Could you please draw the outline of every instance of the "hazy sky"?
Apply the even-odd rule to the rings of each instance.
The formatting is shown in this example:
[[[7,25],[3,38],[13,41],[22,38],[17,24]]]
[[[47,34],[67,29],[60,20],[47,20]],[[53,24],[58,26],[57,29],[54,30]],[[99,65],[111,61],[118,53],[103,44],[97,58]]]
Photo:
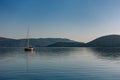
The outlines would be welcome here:
[[[58,37],[63,38],[67,38],[78,41],[87,42],[97,37],[110,34],[120,34],[120,0],[0,0],[0,36],[4,37],[15,38],[25,38],[27,33],[28,32],[26,32],[29,25],[30,29],[30,37],[37,38],[45,38],[49,37],[58,38]]]

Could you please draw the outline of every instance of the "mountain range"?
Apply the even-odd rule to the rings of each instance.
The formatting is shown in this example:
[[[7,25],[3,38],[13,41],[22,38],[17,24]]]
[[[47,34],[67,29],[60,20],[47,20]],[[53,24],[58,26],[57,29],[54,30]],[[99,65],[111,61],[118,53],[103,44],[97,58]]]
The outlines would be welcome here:
[[[30,45],[32,45],[34,47],[120,47],[120,35],[105,35],[107,36],[103,36],[95,39],[87,43],[81,42],[79,42],[72,40],[64,38],[33,38],[29,39],[30,41]],[[24,39],[15,39],[0,37],[0,47],[25,47],[27,42],[26,41],[28,40]]]
[[[29,38],[30,44],[31,45],[34,47],[43,47],[53,44],[57,42],[75,42],[73,40],[62,38],[40,38],[34,39],[36,38],[31,38],[30,40]],[[12,39],[1,37],[0,38],[0,47],[25,47],[27,44],[27,39]]]
[[[120,47],[120,35],[106,35],[108,36],[103,36],[95,39],[85,44],[87,45],[84,46],[89,47]]]

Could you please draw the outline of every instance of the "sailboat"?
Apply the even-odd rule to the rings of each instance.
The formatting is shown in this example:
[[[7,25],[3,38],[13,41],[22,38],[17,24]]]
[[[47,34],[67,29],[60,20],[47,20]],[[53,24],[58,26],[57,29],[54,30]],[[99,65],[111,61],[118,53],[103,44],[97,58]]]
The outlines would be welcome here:
[[[27,47],[23,50],[28,51],[34,51],[36,49],[33,47],[31,47],[29,41],[30,43],[29,38],[29,29],[28,27],[27,36]]]

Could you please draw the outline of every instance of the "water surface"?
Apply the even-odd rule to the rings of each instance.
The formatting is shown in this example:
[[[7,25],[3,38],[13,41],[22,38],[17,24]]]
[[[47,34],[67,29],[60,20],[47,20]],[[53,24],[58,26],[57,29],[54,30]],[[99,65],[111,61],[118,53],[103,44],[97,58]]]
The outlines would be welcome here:
[[[24,49],[22,48],[0,48],[0,80],[120,80],[120,48],[77,48],[64,48],[66,47],[60,48],[45,48],[40,47],[42,48],[37,48],[35,52],[24,52]]]

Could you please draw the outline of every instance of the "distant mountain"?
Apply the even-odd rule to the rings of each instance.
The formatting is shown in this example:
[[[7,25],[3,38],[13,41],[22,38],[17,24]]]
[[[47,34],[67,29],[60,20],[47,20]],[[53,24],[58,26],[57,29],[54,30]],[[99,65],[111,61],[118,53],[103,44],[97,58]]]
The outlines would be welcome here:
[[[81,47],[85,44],[81,42],[57,42],[55,43],[47,46],[50,47]]]
[[[30,42],[32,46],[33,45],[37,47],[46,46],[53,44],[57,42],[76,42],[74,41],[69,39],[61,38],[41,38],[37,39],[33,39],[29,40],[32,42]]]
[[[106,35],[108,36],[103,36],[96,39],[90,42],[89,42],[84,46],[89,47],[120,47],[120,35]]]
[[[68,43],[64,42],[58,42],[48,46],[51,47],[120,47],[120,35],[106,35],[108,36],[103,36],[91,41],[87,43],[75,42],[66,42]]]
[[[38,47],[47,46],[51,44],[53,44],[57,42],[76,42],[74,41],[69,39],[61,38],[40,38],[36,39],[32,38],[31,40],[30,38],[30,45],[35,46],[33,47]],[[12,39],[1,37],[0,38],[0,47],[25,47],[27,42],[26,41],[28,40],[24,39]]]
[[[0,41],[10,40],[14,40],[15,39],[8,38],[0,37]]]
[[[103,36],[96,39],[87,43],[77,42],[69,39],[61,38],[37,38],[39,39],[31,38],[30,41],[30,45],[32,45],[34,47],[120,47],[120,35],[106,35],[108,36]],[[12,39],[1,37],[0,38],[0,47],[25,47],[27,42],[26,41],[28,40],[24,39]]]

